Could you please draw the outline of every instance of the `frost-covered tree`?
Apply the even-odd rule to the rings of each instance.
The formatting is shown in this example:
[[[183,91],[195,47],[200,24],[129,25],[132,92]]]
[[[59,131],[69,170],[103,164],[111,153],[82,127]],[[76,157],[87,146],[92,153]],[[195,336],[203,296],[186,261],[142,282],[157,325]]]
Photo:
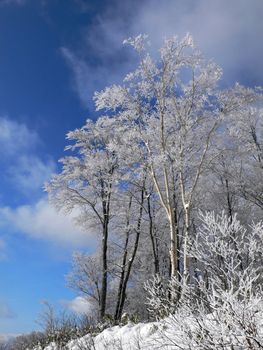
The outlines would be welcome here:
[[[198,197],[199,207],[203,210],[212,210],[216,211],[224,209],[231,219],[235,213],[238,213],[243,223],[253,220],[260,220],[262,215],[262,181],[263,177],[262,168],[262,110],[260,100],[262,97],[258,94],[258,102],[249,103],[249,99],[255,100],[255,91],[246,88],[247,94],[247,102],[238,110],[229,110],[225,117],[220,130],[214,141],[218,156],[213,159],[209,165],[209,169],[201,180]],[[228,97],[233,101],[237,98],[231,92]],[[237,85],[236,89],[244,91],[244,89]]]
[[[115,152],[111,150],[110,145],[115,136],[114,130],[109,125],[105,126],[103,118],[99,118],[95,123],[89,119],[84,127],[68,133],[67,139],[74,142],[65,149],[73,152],[73,156],[67,156],[60,160],[62,164],[62,170],[60,174],[54,176],[46,186],[50,199],[58,209],[68,211],[75,209],[79,211],[77,219],[82,226],[97,229],[101,235],[101,254],[102,272],[101,277],[100,290],[98,295],[100,308],[100,317],[103,318],[105,314],[106,306],[108,274],[108,258],[107,254],[110,219],[112,214],[111,209],[112,198],[118,175],[117,176],[118,161]]]
[[[240,224],[235,215],[232,219],[226,214],[215,215],[214,213],[201,214],[201,223],[191,249],[191,255],[197,259],[199,266],[196,276],[196,280],[185,287],[184,297],[175,306],[169,294],[174,292],[173,284],[177,285],[178,281],[174,279],[167,283],[166,288],[162,288],[162,282],[159,277],[146,284],[149,295],[149,309],[160,316],[169,315],[164,321],[165,328],[160,328],[159,340],[175,349],[261,349],[263,345],[262,321],[262,302],[263,298],[262,279],[262,267],[263,259],[262,252],[263,226],[262,222],[246,228]]]
[[[197,214],[199,209],[220,212],[225,209],[229,227],[236,222],[235,212],[242,214],[247,207],[255,217],[262,207],[262,113],[260,109],[261,91],[236,84],[233,88],[221,89],[218,83],[223,72],[215,63],[205,60],[188,34],[181,41],[176,37],[166,40],[158,56],[151,56],[147,51],[146,37],[141,35],[126,41],[137,51],[139,58],[138,67],[124,78],[123,84],[106,87],[103,91],[95,93],[94,99],[98,110],[103,110],[104,116],[95,121],[88,120],[82,128],[68,133],[67,137],[71,144],[65,149],[73,154],[61,159],[62,171],[53,177],[46,186],[51,200],[58,209],[66,211],[75,210],[77,222],[87,230],[97,232],[101,239],[101,250],[90,256],[83,254],[75,255],[74,266],[70,280],[78,291],[91,297],[98,306],[101,320],[109,312],[116,321],[121,321],[121,314],[129,307],[133,310],[138,310],[135,295],[151,274],[157,276],[155,286],[160,291],[160,285],[166,285],[170,301],[176,308],[180,299],[185,300],[190,287],[199,283],[200,269],[207,272],[202,277],[208,289],[212,270],[204,267],[205,262],[197,254],[196,238],[200,233],[200,219]],[[210,257],[208,243],[203,239],[204,257]],[[228,237],[227,244],[233,245],[232,231],[226,231]],[[244,247],[236,241],[235,253]],[[230,276],[225,276],[225,283],[229,283]],[[243,244],[246,244],[246,237],[241,235]],[[242,266],[245,266],[245,258],[242,254]],[[242,223],[249,222],[243,218]]]
[[[179,244],[178,205],[183,209],[184,217],[183,240],[183,275],[186,284],[188,273],[188,246],[190,226],[190,217],[195,195],[200,178],[209,165],[211,157],[215,157],[213,146],[213,139],[224,118],[232,113],[238,114],[244,107],[257,101],[257,93],[250,89],[243,88],[238,85],[232,89],[225,91],[218,89],[217,83],[221,76],[221,69],[212,62],[206,62],[195,46],[191,35],[186,35],[181,41],[176,37],[166,40],[160,51],[160,56],[157,61],[146,52],[145,36],[141,35],[135,38],[130,38],[126,42],[134,47],[141,58],[137,69],[125,77],[123,85],[114,85],[94,94],[97,110],[101,109],[114,111],[118,117],[126,127],[129,133],[133,133],[134,139],[144,151],[144,159],[164,210],[170,227],[170,245],[171,275],[178,277],[179,263],[178,248]]]
[[[97,254],[91,255],[85,254],[81,252],[74,252],[72,259],[72,269],[70,273],[66,277],[68,286],[76,291],[82,295],[93,305],[95,310],[98,310],[100,305],[100,296],[101,284],[102,266],[100,256]]]
[[[236,180],[236,186],[241,196],[246,200],[252,203],[262,210],[263,208],[263,188],[262,184],[263,172],[263,110],[254,105],[255,106],[246,106],[239,114],[233,113],[231,114],[229,122],[229,132],[232,143],[234,144],[237,167],[237,171],[233,174]]]

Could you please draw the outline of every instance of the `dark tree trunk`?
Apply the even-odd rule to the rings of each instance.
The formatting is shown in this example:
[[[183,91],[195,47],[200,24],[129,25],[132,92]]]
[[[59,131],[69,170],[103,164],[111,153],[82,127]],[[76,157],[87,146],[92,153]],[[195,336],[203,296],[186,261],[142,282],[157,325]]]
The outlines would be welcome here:
[[[102,320],[105,316],[107,297],[107,293],[108,271],[108,266],[107,253],[108,247],[109,221],[111,197],[111,193],[112,187],[111,182],[106,187],[105,184],[102,180],[101,187],[101,194],[102,202],[103,218],[102,223],[103,227],[102,248],[102,273],[101,290],[100,297],[101,295],[100,312],[100,319]],[[112,175],[114,169],[112,169],[111,174]],[[105,186],[106,190],[105,192]]]
[[[121,318],[126,298],[126,294],[127,284],[129,280],[132,266],[137,252],[138,246],[141,230],[141,224],[143,212],[143,207],[145,190],[144,185],[145,187],[145,178],[144,181],[141,192],[141,196],[139,214],[137,222],[136,233],[135,241],[132,253],[127,265],[127,270],[125,271],[124,272],[122,284],[120,292],[120,296],[118,302],[118,307],[116,310],[115,317],[115,321],[119,321]]]
[[[103,208],[104,218],[103,227],[102,248],[102,277],[100,299],[100,318],[103,319],[105,315],[106,306],[107,292],[107,281],[108,273],[107,258],[108,238],[108,225],[109,221],[108,214],[109,214],[107,208],[108,207],[104,202]]]
[[[125,272],[127,259],[128,251],[128,246],[130,234],[130,227],[129,229],[130,221],[130,211],[132,203],[132,197],[130,197],[128,211],[128,215],[126,225],[126,236],[124,248],[124,252],[122,260],[121,271],[119,285],[117,297],[117,302],[114,316],[114,320],[117,321],[118,319],[119,312],[123,287],[124,280],[125,276]]]
[[[149,194],[147,197],[147,202],[149,221],[149,230],[152,246],[153,255],[154,261],[154,272],[155,274],[159,274],[160,269],[159,267],[160,263],[159,265],[158,247],[158,243],[156,239],[156,236],[154,232],[154,226],[152,214],[151,203],[151,199]]]

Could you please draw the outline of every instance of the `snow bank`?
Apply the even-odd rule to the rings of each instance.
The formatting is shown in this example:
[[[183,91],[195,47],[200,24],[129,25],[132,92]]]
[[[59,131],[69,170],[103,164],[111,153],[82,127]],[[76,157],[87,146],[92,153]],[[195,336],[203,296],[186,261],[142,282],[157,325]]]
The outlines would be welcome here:
[[[238,321],[242,320],[244,323],[234,322],[236,318],[230,318],[224,315],[222,309],[210,314],[206,314],[203,318],[189,314],[181,309],[179,312],[164,319],[158,322],[141,323],[135,324],[129,323],[124,326],[115,326],[104,330],[96,336],[87,335],[83,337],[69,342],[62,350],[155,350],[160,349],[164,350],[187,349],[208,349],[223,348],[229,350],[234,348],[238,350],[252,348],[250,344],[254,344],[253,349],[258,349],[257,344],[262,344],[263,334],[263,312],[260,310],[251,316],[247,315],[243,320],[239,314],[235,314]],[[45,350],[60,350],[62,349],[51,343]],[[239,308],[242,315],[242,304],[239,302]],[[33,350],[40,350],[36,348]]]
[[[135,325],[130,323],[124,326],[116,326],[106,329],[95,337],[87,335],[77,340],[70,341],[67,346],[67,350],[136,350],[143,349],[147,350],[160,349],[168,350],[172,348],[168,345],[164,345],[158,335],[159,331],[165,328],[164,324],[160,322],[154,322],[150,323],[140,323]],[[55,344],[51,344],[44,349],[47,350],[58,350]]]

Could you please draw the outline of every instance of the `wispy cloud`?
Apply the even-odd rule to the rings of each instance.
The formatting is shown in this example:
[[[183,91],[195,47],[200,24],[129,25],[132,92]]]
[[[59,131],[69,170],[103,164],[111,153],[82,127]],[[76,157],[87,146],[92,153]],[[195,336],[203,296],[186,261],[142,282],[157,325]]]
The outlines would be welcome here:
[[[12,339],[13,338],[17,337],[18,335],[19,337],[19,334],[9,333],[0,333],[0,346],[1,344],[1,343],[5,343]]]
[[[66,61],[73,72],[73,87],[83,104],[87,106],[87,103],[90,98],[93,87],[95,87],[96,81],[94,81],[100,77],[95,78],[93,74],[90,66],[84,60],[80,58],[69,49],[64,47],[60,49]],[[89,84],[86,83],[89,81]]]
[[[3,238],[0,238],[0,261],[5,260],[6,260],[7,256],[6,251],[6,243]]]
[[[0,6],[9,5],[18,5],[20,6],[26,4],[27,0],[0,0]]]
[[[17,122],[13,120],[6,116],[0,116],[0,153],[1,157],[8,157],[14,155],[18,153],[32,152],[35,148],[40,142],[39,136],[34,130],[30,130],[25,124]]]
[[[87,12],[93,9],[95,4],[89,1],[83,0],[73,0],[75,3],[79,8],[81,12]]]
[[[95,307],[94,303],[93,303],[86,298],[79,296],[71,300],[61,300],[61,302],[60,302],[65,308],[70,310],[79,315],[90,315],[95,311]]]
[[[0,302],[0,318],[5,319],[11,319],[16,317],[16,315],[14,311],[10,308],[8,304],[4,302]]]
[[[99,89],[103,86],[120,80],[124,73],[129,71],[134,58],[131,50],[122,48],[122,41],[127,37],[141,33],[149,34],[153,47],[158,49],[164,37],[175,35],[183,36],[187,32],[191,32],[197,43],[208,59],[212,58],[223,67],[228,82],[232,84],[236,80],[246,83],[256,84],[263,80],[263,47],[261,43],[263,28],[262,14],[263,10],[263,0],[255,0],[251,2],[245,0],[201,0],[197,1],[191,0],[182,1],[178,0],[146,0],[142,2],[132,1],[115,1],[113,6],[106,7],[102,13],[94,19],[93,25],[86,30],[79,42],[79,47],[63,48],[62,52],[70,65],[75,77],[75,86],[82,102],[87,103],[88,95],[92,95],[94,90]],[[89,59],[93,56],[93,61]]]
[[[0,167],[2,168],[2,172],[8,182],[12,184],[16,189],[24,194],[26,193],[30,194],[32,191],[41,190],[43,186],[44,181],[50,177],[51,173],[55,172],[56,166],[54,161],[48,157],[43,158],[38,155],[37,149],[41,145],[41,141],[38,135],[35,131],[28,128],[25,124],[12,120],[7,117],[0,117]]]
[[[0,117],[0,167],[8,181],[12,184],[13,188],[19,191],[22,197],[27,193],[26,199],[39,190],[40,199],[25,205],[21,205],[14,207],[2,204],[0,208],[0,223],[2,232],[20,232],[34,239],[41,239],[55,244],[78,247],[83,246],[96,246],[96,240],[92,235],[85,232],[76,225],[73,219],[76,214],[76,211],[69,215],[65,215],[56,211],[49,203],[46,197],[43,197],[42,190],[44,182],[55,172],[56,166],[53,160],[46,157],[43,159],[38,153],[38,147],[42,144],[38,135],[34,130],[30,130],[26,125],[13,121],[6,117]],[[5,257],[4,240],[0,240],[0,259]]]
[[[55,244],[74,247],[86,246],[93,247],[96,245],[96,238],[92,232],[88,233],[84,230],[80,229],[74,222],[74,217],[76,213],[73,212],[71,215],[66,215],[59,213],[49,204],[47,200],[43,199],[32,205],[23,205],[16,208],[4,207],[0,208],[0,224],[8,230],[20,232],[32,238],[45,240]]]
[[[72,84],[73,88],[78,95],[83,105],[86,106],[93,107],[92,97],[95,91],[102,89],[106,86],[113,83],[119,83],[122,79],[123,75],[127,73],[127,69],[131,66],[132,60],[125,55],[125,51],[122,52],[122,48],[121,40],[118,44],[120,54],[118,56],[116,51],[112,48],[111,55],[103,54],[101,52],[97,55],[98,61],[96,62],[90,62],[80,53],[76,53],[71,49],[64,47],[61,48],[61,52],[68,65],[72,71],[73,75]],[[93,42],[90,42],[91,50],[94,50]],[[96,47],[100,52],[100,46]]]
[[[9,167],[7,171],[8,174],[11,178],[13,183],[16,188],[24,193],[32,192],[37,189],[42,189],[44,182],[49,178],[51,174],[55,172],[56,166],[53,160],[50,159],[46,161],[41,160],[38,156],[34,155],[28,155],[22,154],[17,160],[16,164]]]

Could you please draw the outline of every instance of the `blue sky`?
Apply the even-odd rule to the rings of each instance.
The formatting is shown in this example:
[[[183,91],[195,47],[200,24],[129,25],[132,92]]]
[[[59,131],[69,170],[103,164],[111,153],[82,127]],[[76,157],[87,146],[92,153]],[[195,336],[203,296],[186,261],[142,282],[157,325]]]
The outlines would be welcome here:
[[[214,59],[224,70],[223,86],[231,86],[236,80],[248,86],[263,85],[263,47],[262,43],[263,25],[262,17],[263,9],[263,0],[180,0],[109,1],[61,0],[0,0],[0,219],[0,334],[27,332],[39,328],[35,321],[42,308],[41,301],[45,299],[58,306],[64,301],[74,301],[77,295],[65,287],[64,275],[70,270],[70,256],[75,249],[92,250],[97,241],[91,232],[83,232],[73,224],[71,218],[58,215],[48,203],[42,189],[44,181],[53,173],[58,170],[57,161],[63,154],[66,132],[81,126],[87,117],[96,118],[92,98],[94,91],[112,83],[120,82],[123,75],[135,67],[136,60],[130,49],[122,46],[122,42],[127,37],[141,33],[149,34],[153,48],[158,48],[163,37],[174,34],[183,35],[190,31],[206,57]]]

